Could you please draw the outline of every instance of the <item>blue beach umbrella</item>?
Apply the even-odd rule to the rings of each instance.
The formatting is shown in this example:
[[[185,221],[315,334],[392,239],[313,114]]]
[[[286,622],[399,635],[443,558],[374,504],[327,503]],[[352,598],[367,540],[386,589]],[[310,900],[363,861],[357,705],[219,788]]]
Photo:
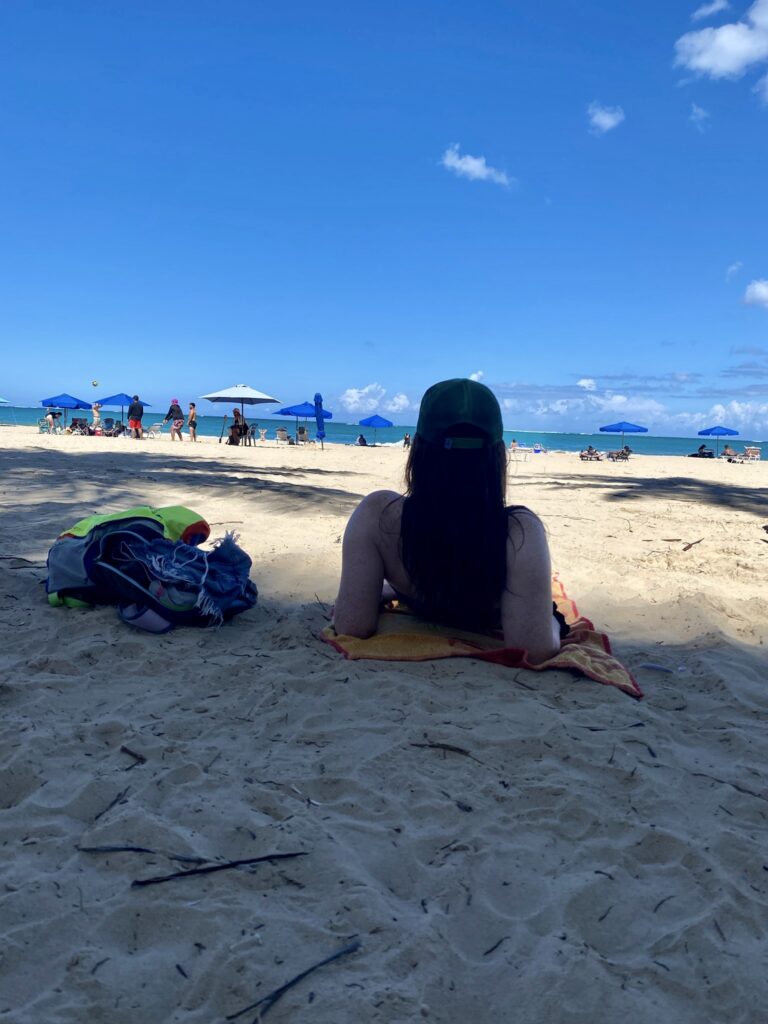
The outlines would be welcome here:
[[[644,433],[648,432],[648,428],[624,421],[621,421],[616,423],[599,427],[600,432],[620,432],[622,436],[623,443],[625,433]]]
[[[323,400],[320,392],[314,394],[314,410],[317,428],[316,437],[321,441],[321,450],[325,450],[323,442],[326,435],[324,428],[324,418],[328,418],[332,415],[323,409]]]
[[[115,407],[119,406],[121,409],[121,422],[124,418],[124,410],[125,406],[130,406],[134,397],[123,392],[103,398],[96,401],[103,407]],[[150,402],[142,401],[143,406],[150,406]]]
[[[288,406],[279,410],[275,415],[286,416],[294,416],[296,419],[296,432],[298,436],[298,421],[300,417],[306,420],[310,417],[316,417],[316,407],[314,403],[304,402],[292,406]],[[327,410],[322,410],[322,418],[327,419],[332,418],[333,414]],[[323,431],[323,437],[325,436]]]
[[[375,429],[374,430],[374,447],[376,443],[376,432],[378,428],[386,428],[394,426],[393,422],[377,414],[371,416],[360,420],[358,425]]]
[[[719,425],[698,431],[698,436],[714,436],[716,439],[716,444],[717,454],[719,457],[719,438],[724,437],[739,436],[739,431]]]
[[[66,423],[66,410],[87,410],[92,408],[91,403],[84,401],[62,392],[62,394],[41,400],[41,405],[48,408],[59,408],[65,410],[65,425]]]
[[[93,408],[91,403],[83,401],[68,394],[64,393],[53,397],[41,400],[41,405],[45,407],[72,410],[84,410]]]

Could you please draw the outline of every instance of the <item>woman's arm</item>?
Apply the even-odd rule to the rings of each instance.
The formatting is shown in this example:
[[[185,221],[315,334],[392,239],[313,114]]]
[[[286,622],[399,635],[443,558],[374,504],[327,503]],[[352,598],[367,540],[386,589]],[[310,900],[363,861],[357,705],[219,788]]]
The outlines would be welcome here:
[[[384,576],[384,566],[378,543],[381,513],[384,506],[395,495],[380,491],[368,495],[359,505],[348,522],[343,539],[341,580],[334,611],[334,626],[339,633],[364,638],[371,636],[377,628]]]
[[[553,657],[560,649],[559,626],[552,613],[552,593],[551,560],[545,531],[540,519],[531,513],[523,512],[510,519],[510,529],[507,545],[507,584],[502,599],[502,626],[506,646],[525,649],[531,662],[538,663]]]

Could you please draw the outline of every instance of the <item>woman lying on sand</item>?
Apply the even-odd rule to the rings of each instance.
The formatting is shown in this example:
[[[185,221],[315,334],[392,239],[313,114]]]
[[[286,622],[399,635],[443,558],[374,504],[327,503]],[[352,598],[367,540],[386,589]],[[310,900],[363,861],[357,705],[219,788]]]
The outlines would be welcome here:
[[[527,649],[530,660],[538,663],[551,657],[560,649],[561,627],[552,610],[550,556],[543,524],[524,506],[505,506],[506,457],[500,408],[492,392],[483,385],[463,378],[436,383],[424,396],[406,470],[406,495],[377,490],[365,497],[351,517],[344,535],[341,583],[333,617],[337,632],[366,638],[376,631],[384,581],[422,618],[467,629],[487,630],[501,625],[506,646]]]

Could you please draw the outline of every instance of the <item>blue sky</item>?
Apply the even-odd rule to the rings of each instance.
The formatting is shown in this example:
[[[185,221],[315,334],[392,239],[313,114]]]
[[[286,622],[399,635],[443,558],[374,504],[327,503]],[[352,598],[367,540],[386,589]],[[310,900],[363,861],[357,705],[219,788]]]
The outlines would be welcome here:
[[[291,404],[321,391],[338,418],[354,420],[373,411],[413,424],[420,395],[436,378],[475,375],[496,391],[511,429],[586,430],[618,418],[640,422],[658,434],[688,434],[719,421],[757,438],[768,436],[768,0],[750,4],[650,0],[643,4],[553,0],[542,9],[510,0],[357,3],[141,2],[118,4],[8,0],[0,7],[0,342],[3,350],[0,394],[22,405],[63,390],[88,398],[95,378],[101,393],[135,389],[155,405],[244,381]]]

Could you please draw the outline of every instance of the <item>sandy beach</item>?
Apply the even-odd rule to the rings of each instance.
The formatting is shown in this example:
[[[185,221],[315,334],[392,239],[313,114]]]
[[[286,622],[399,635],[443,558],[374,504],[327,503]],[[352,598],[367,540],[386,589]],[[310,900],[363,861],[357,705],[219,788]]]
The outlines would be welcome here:
[[[534,673],[459,659],[424,663],[347,662],[319,638],[335,597],[344,524],[360,498],[374,488],[401,486],[405,455],[399,448],[192,445],[91,437],[48,437],[19,426],[1,432],[0,795],[0,1019],[17,1024],[210,1024],[236,1014],[335,952],[360,945],[293,986],[269,1010],[270,1022],[436,1022],[758,1024],[768,1001],[768,736],[768,464],[634,456],[627,464],[581,463],[575,453],[550,453],[510,464],[509,501],[533,508],[548,526],[554,567],[581,611],[605,631],[646,694],[639,702],[610,687],[558,671]],[[43,590],[46,554],[57,535],[85,515],[145,504],[187,504],[212,523],[212,538],[234,529],[253,560],[258,606],[219,630],[180,629],[161,637],[131,631],[111,609],[50,609]],[[139,888],[130,883],[212,861],[257,858],[271,854],[303,855]],[[85,852],[115,845],[153,851]]]

